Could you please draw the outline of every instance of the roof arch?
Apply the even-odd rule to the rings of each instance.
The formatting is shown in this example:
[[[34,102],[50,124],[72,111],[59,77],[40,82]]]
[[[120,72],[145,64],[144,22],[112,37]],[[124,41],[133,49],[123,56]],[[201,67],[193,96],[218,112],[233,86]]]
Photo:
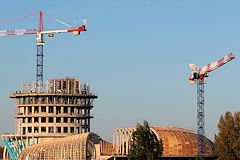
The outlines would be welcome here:
[[[33,159],[46,159],[57,160],[61,159],[84,160],[91,158],[95,158],[96,156],[96,152],[94,144],[99,143],[99,136],[93,133],[89,132],[89,133],[78,134],[76,135],[70,136],[56,140],[53,140],[41,143],[31,146],[26,149],[22,151],[18,158],[20,160]]]
[[[156,126],[151,126],[150,128],[156,136],[157,138],[162,140],[163,146],[163,157],[197,157],[198,155],[198,147],[197,145],[198,141],[197,134],[192,131],[180,128],[175,128]],[[134,127],[130,128],[118,128],[114,130],[113,137],[113,143],[115,147],[114,150],[115,155],[128,155],[128,151],[130,146],[129,140],[130,141],[132,134],[135,130],[137,128]],[[209,139],[205,137],[204,140],[204,144],[205,148],[204,155],[206,157],[215,157],[216,155],[214,152],[214,144]]]
[[[163,156],[166,157],[196,157],[198,154],[198,141],[197,134],[192,131],[180,128],[172,128],[168,127],[153,126],[151,129],[157,137],[157,138],[162,140],[164,150],[163,151]],[[205,137],[204,140],[204,149],[205,147],[204,156],[207,157],[213,157],[215,156],[214,149],[214,145],[212,141]]]

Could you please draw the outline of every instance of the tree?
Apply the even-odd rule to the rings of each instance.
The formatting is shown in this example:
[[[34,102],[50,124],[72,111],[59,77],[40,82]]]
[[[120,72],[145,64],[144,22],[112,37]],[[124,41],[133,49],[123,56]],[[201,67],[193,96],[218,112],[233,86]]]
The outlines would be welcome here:
[[[231,112],[226,112],[224,118],[222,115],[220,118],[218,125],[218,131],[219,129],[218,135],[215,135],[215,150],[218,156],[218,159],[221,160],[240,160],[240,112],[235,112],[233,116]]]
[[[139,124],[137,124],[136,129],[132,134],[132,136],[130,142],[130,146],[128,158],[131,160],[155,160],[161,157],[163,150],[162,139],[158,140],[156,136],[151,130],[147,121],[145,121],[144,120],[143,125]]]

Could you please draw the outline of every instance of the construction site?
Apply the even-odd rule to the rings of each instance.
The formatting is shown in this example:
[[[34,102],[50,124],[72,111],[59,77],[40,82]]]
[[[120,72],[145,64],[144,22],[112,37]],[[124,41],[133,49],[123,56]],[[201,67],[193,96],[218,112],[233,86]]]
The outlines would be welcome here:
[[[98,94],[91,90],[91,85],[72,77],[56,78],[50,79],[44,82],[43,77],[43,57],[44,35],[52,36],[59,33],[72,33],[79,36],[81,32],[87,31],[87,21],[83,20],[83,25],[75,28],[56,30],[44,30],[43,23],[43,18],[44,14],[41,10],[39,13],[39,29],[22,30],[0,31],[0,36],[31,35],[36,35],[37,56],[36,77],[36,82],[22,82],[20,89],[10,93],[10,99],[15,101],[16,114],[13,116],[16,120],[16,130],[14,134],[5,134],[1,136],[5,146],[3,156],[4,160],[57,160],[61,159],[84,160],[90,160],[127,159],[129,151],[131,137],[136,128],[135,127],[123,128],[117,128],[113,131],[112,142],[107,141],[101,138],[101,136],[91,132],[91,119],[93,119],[92,110],[94,107],[94,101],[98,98]],[[163,159],[169,160],[178,159],[194,159],[197,157],[203,158],[207,160],[216,159],[216,155],[213,142],[205,136],[204,123],[204,90],[205,78],[208,77],[208,73],[220,67],[236,57],[231,53],[217,61],[200,68],[192,64],[189,65],[193,72],[189,78],[190,84],[197,84],[197,129],[197,133],[187,129],[173,127],[151,126],[150,128],[159,140],[161,139],[163,143]]]

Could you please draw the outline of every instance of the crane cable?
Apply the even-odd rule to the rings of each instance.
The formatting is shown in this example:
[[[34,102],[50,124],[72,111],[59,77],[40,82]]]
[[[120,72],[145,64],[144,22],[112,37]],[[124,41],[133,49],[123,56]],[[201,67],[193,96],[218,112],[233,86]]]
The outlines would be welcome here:
[[[14,21],[20,21],[25,19],[29,17],[31,17],[39,13],[37,12],[33,13],[30,13],[24,16],[14,18],[10,20],[7,20],[0,22],[0,25],[2,25],[10,23]]]
[[[70,25],[54,17],[50,15],[45,12],[44,11],[44,15],[45,15],[50,18],[51,18],[64,25],[68,27],[68,28],[72,28],[73,26]]]
[[[19,17],[14,18],[10,20],[7,20],[0,22],[0,25],[3,25],[8,24],[15,21],[20,21],[25,19],[29,17],[31,17],[35,15],[39,14],[39,12],[34,12],[36,13],[30,13],[26,15]],[[71,28],[74,27],[66,23],[61,20],[54,17],[50,15],[45,12],[44,11],[44,15],[45,15],[50,18],[53,19],[58,22],[68,27],[69,28]]]

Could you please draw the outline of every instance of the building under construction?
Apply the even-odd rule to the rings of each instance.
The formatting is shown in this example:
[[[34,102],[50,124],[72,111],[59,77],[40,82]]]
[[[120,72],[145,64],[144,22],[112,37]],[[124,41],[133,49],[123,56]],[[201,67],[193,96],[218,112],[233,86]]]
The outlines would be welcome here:
[[[18,90],[10,94],[10,98],[16,99],[16,106],[17,112],[15,116],[16,120],[16,133],[13,135],[3,135],[5,145],[9,148],[9,152],[10,156],[16,157],[24,149],[28,146],[33,144],[37,144],[43,142],[53,139],[57,139],[72,135],[90,132],[90,121],[93,117],[91,114],[91,110],[93,107],[93,100],[97,98],[97,94],[90,91],[90,85],[86,83],[80,83],[80,81],[73,78],[67,77],[63,79],[51,79],[46,82],[47,83],[37,84],[42,87],[36,90],[36,83],[23,82],[21,90]],[[11,145],[15,141],[20,144],[24,143],[24,145],[18,145],[17,149],[9,145]]]
[[[90,119],[93,118],[90,111],[93,107],[92,103],[95,98],[97,98],[97,95],[90,92],[90,87],[87,83],[80,84],[79,81],[72,78],[66,78],[62,79],[54,79],[48,80],[42,89],[36,93],[35,87],[35,83],[30,83],[26,82],[22,84],[22,90],[12,93],[10,97],[16,100],[17,114],[16,116],[17,120],[17,134],[25,136],[32,136],[36,138],[39,142],[45,139],[56,137],[63,137],[68,135],[82,133],[90,131]]]

